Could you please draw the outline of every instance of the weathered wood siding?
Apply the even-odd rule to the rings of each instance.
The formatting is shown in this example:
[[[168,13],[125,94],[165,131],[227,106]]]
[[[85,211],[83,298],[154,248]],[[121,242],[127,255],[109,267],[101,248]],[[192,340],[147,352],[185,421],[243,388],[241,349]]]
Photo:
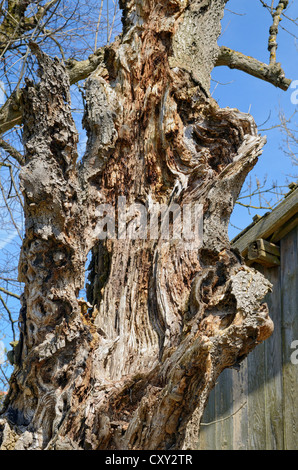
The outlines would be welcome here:
[[[259,346],[255,350],[241,366],[240,371],[232,370],[226,370],[221,376],[210,397],[203,419],[200,433],[198,437],[197,450],[298,450],[298,365],[291,363],[291,356],[294,351],[291,347],[293,341],[298,340],[298,274],[297,270],[298,260],[298,226],[282,239],[280,243],[281,253],[281,267],[269,268],[259,267],[273,285],[273,292],[267,296],[266,300],[269,306],[271,317],[275,324],[275,331],[271,338]]]

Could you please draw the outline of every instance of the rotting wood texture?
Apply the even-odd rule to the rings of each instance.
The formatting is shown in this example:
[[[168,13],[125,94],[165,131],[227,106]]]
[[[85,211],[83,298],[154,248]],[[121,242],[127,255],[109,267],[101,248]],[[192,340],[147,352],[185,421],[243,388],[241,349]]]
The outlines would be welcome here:
[[[124,34],[106,49],[101,63],[86,81],[86,108],[84,122],[88,137],[87,151],[81,163],[77,163],[77,133],[70,113],[69,94],[69,77],[63,64],[46,56],[32,43],[32,52],[39,58],[40,82],[37,86],[28,81],[22,97],[26,162],[21,171],[21,183],[25,200],[26,232],[19,267],[20,279],[25,285],[20,316],[21,352],[13,374],[0,425],[1,449],[179,449],[188,447],[193,427],[190,421],[195,410],[198,424],[216,379],[224,369],[239,364],[253,348],[271,335],[274,326],[262,301],[271,284],[256,270],[244,266],[238,251],[231,248],[227,233],[229,218],[245,178],[260,156],[265,139],[259,136],[253,118],[234,109],[221,109],[209,94],[210,75],[219,54],[217,43],[225,1],[147,0],[122,1]],[[203,204],[203,244],[190,249],[182,243],[158,239],[98,240],[99,204],[109,204],[116,209],[120,197],[125,197],[128,204]],[[84,281],[85,262],[91,248],[93,253],[89,277],[88,300],[93,306],[90,311],[78,297]]]

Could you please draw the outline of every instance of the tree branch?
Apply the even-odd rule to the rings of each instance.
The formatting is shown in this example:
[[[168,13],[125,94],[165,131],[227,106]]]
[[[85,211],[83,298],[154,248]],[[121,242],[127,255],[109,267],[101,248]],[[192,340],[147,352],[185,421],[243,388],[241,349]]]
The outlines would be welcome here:
[[[100,47],[95,53],[90,55],[87,59],[82,61],[70,60],[66,61],[66,68],[69,76],[70,82],[70,86],[78,82],[78,81],[86,79],[101,63],[104,67],[104,54],[106,47]]]
[[[268,45],[268,49],[270,53],[270,64],[275,64],[276,62],[276,53],[278,45],[276,41],[277,39],[278,30],[279,24],[281,20],[281,16],[284,10],[287,8],[288,4],[288,0],[280,0],[278,5],[277,7],[272,14],[273,20],[273,24],[270,28],[270,35]]]
[[[236,411],[231,414],[230,414],[227,416],[211,422],[206,423],[202,423],[199,425],[203,426],[207,426],[215,424],[226,420],[229,419],[237,414],[247,403],[247,401],[245,401]]]
[[[8,314],[8,315],[11,325],[13,335],[13,339],[15,342],[15,334],[14,323],[15,323],[12,317],[12,314],[6,303],[0,293],[0,301]]]
[[[290,87],[291,80],[286,78],[283,70],[281,67],[280,63],[276,63],[268,65],[252,57],[247,56],[241,53],[224,46],[222,46],[215,66],[227,66],[232,69],[240,70],[259,79],[263,80],[285,91]]]
[[[20,300],[20,296],[2,287],[0,287],[0,291],[19,300]]]
[[[14,1],[8,2],[8,6],[7,10],[1,9],[1,13],[5,16],[0,27],[0,50],[3,54],[17,38],[16,37],[16,33],[22,34],[35,28],[43,17],[45,17],[51,7],[60,2],[62,0],[51,0],[43,6],[38,5],[36,13],[31,16],[26,16],[26,11],[31,2],[29,1],[22,1],[24,2]]]
[[[4,151],[8,152],[10,156],[16,160],[20,165],[23,165],[25,163],[22,154],[19,152],[12,146],[8,143],[1,137],[0,138],[0,146]]]
[[[21,239],[22,239],[22,235],[18,226],[14,219],[14,216],[12,211],[8,203],[7,198],[5,194],[4,188],[0,179],[0,190],[2,194],[3,200],[9,213],[11,220],[20,238]]]

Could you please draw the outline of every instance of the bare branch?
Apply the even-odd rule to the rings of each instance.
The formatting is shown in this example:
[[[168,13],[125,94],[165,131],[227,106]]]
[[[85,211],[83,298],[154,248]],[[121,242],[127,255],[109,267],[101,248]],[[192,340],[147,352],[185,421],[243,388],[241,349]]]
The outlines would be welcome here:
[[[94,52],[96,52],[97,48],[97,44],[99,29],[101,21],[103,6],[103,0],[101,0],[100,8],[99,12],[98,21],[97,23],[95,37]]]
[[[298,144],[298,131],[297,124],[292,123],[292,118],[296,113],[296,112],[288,119],[286,119],[284,112],[280,111],[279,115],[280,121],[280,125],[282,133],[284,136],[284,141],[285,145],[283,146],[283,150],[285,154],[291,158],[293,165],[298,165],[298,156],[297,158],[298,150],[297,152]]]
[[[268,45],[268,49],[270,53],[270,63],[271,65],[276,63],[276,53],[278,45],[277,42],[278,29],[280,21],[281,21],[281,16],[284,10],[287,8],[288,4],[288,0],[280,0],[278,5],[277,7],[272,13],[273,20],[273,24],[270,28],[270,35]]]
[[[279,63],[272,64],[268,65],[252,57],[247,56],[241,53],[224,46],[222,46],[215,66],[227,66],[232,69],[237,69],[264,81],[268,82],[277,87],[285,91],[290,87],[291,80],[287,79]]]
[[[20,90],[18,94],[14,93],[10,96],[0,110],[0,135],[16,126],[17,125],[21,125],[22,121],[22,117],[20,109],[20,96],[23,94]]]
[[[90,55],[86,60],[80,61],[76,61],[70,60],[66,62],[66,67],[70,80],[70,84],[72,85],[78,82],[78,81],[86,79],[100,64],[104,64],[104,55],[105,47],[103,47],[98,49],[95,53]]]
[[[230,414],[227,416],[211,422],[205,423],[201,423],[201,426],[207,426],[221,422],[226,420],[232,417],[238,413],[246,404],[247,406],[247,402],[244,402],[236,411],[231,414]]]
[[[10,321],[13,335],[13,340],[15,340],[15,334],[14,323],[15,323],[12,317],[12,314],[6,303],[0,294],[0,301],[8,314],[9,320]]]
[[[12,223],[18,234],[20,238],[21,240],[22,238],[22,236],[19,228],[16,222],[15,222],[13,213],[8,203],[5,193],[4,188],[0,179],[0,190],[2,194],[3,199],[9,213]]]
[[[0,291],[6,294],[19,300],[20,298],[20,296],[2,287],[0,287]]]
[[[9,155],[13,158],[21,165],[25,164],[24,163],[24,159],[20,152],[19,152],[1,137],[0,138],[0,147],[4,150],[9,153]]]
[[[70,60],[66,61],[66,67],[69,77],[71,85],[77,83],[78,81],[86,79],[101,63],[103,64],[105,46],[98,49],[95,53],[90,55],[87,59],[82,61]],[[22,90],[19,90],[19,93],[13,93],[0,110],[0,135],[16,126],[21,124],[22,122],[21,104]]]

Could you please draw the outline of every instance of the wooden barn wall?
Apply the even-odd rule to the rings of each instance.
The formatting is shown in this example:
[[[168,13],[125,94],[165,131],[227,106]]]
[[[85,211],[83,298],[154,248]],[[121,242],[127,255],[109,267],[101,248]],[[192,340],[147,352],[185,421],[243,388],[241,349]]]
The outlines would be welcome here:
[[[291,346],[293,342],[298,340],[298,286],[297,267],[298,253],[297,248],[298,226],[280,241],[281,255],[281,266],[274,268],[260,268],[273,285],[273,292],[267,296],[266,301],[269,306],[271,317],[275,324],[275,329],[271,338],[256,348],[242,364],[239,371],[229,369],[223,372],[210,396],[203,418],[196,448],[200,450],[298,450],[298,366],[292,363],[291,356],[295,350]]]

